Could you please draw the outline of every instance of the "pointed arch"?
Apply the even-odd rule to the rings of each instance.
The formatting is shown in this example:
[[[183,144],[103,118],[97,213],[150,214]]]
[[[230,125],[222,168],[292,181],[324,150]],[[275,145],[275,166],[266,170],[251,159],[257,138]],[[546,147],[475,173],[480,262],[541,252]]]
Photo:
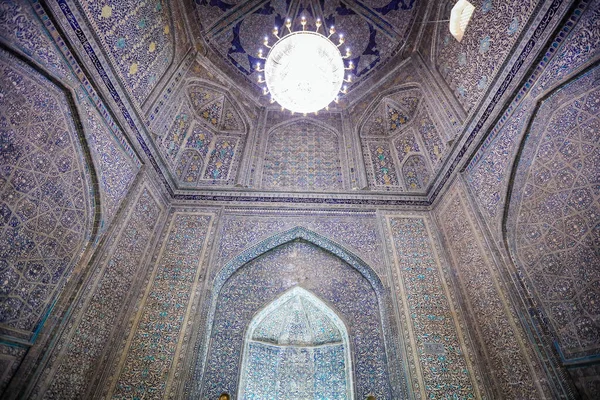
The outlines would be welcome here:
[[[297,285],[281,295],[255,314],[249,325],[245,335],[240,378],[238,389],[238,398],[242,399],[250,393],[256,395],[266,392],[284,397],[288,388],[280,387],[281,375],[285,376],[288,369],[293,368],[293,372],[303,381],[311,383],[308,391],[315,396],[338,396],[349,399],[353,398],[352,362],[348,332],[344,323],[337,313],[311,292]],[[290,337],[289,328],[295,324],[305,325],[301,337]],[[289,356],[308,355],[301,359],[304,369],[285,361]],[[263,356],[260,363],[255,362],[258,356]],[[271,374],[262,373],[270,367]],[[336,361],[332,364],[331,357]],[[266,365],[270,361],[273,365]],[[325,363],[324,356],[328,358]]]
[[[304,240],[333,254],[347,263],[361,273],[369,282],[379,296],[383,295],[383,285],[377,273],[365,262],[358,256],[341,245],[306,228],[302,227],[295,227],[287,231],[282,232],[270,237],[247,249],[240,254],[229,261],[218,273],[213,282],[213,293],[218,294],[225,283],[236,271],[244,265],[272,249],[292,241],[300,239]]]
[[[380,106],[387,101],[400,106],[400,105],[396,97],[404,93],[414,92],[418,91],[421,97],[423,96],[423,91],[420,85],[416,83],[410,83],[388,89],[382,92],[372,100],[359,120],[357,125],[359,134],[361,137],[365,136],[363,131],[367,126],[372,118],[377,112]],[[418,104],[414,110],[404,110],[412,114],[413,114],[418,107]],[[421,104],[422,100],[417,103]],[[402,107],[401,108],[406,109],[406,107]]]
[[[388,386],[390,381],[400,382],[401,386],[398,390],[406,394],[406,383],[401,374],[401,369],[390,366],[387,360],[396,356],[401,349],[393,330],[390,297],[389,291],[384,287],[380,278],[374,270],[358,256],[341,245],[306,228],[297,226],[286,231],[275,234],[248,248],[229,260],[216,274],[207,287],[207,296],[203,301],[203,334],[197,337],[194,351],[195,365],[188,382],[193,388],[193,393],[198,396],[206,395],[208,391],[222,390],[222,387],[216,388],[219,383],[210,381],[216,367],[212,364],[208,364],[212,358],[213,348],[222,349],[220,342],[214,342],[223,338],[222,330],[215,331],[214,328],[219,318],[217,308],[230,279],[234,279],[242,268],[279,247],[296,242],[306,243],[334,256],[345,264],[347,268],[354,269],[366,287],[371,288],[374,303],[373,314],[378,322],[376,342],[381,344],[376,354],[378,368],[382,368],[381,381],[377,380],[382,395],[392,388]],[[359,360],[353,360],[357,369],[365,370],[365,359],[362,355]],[[374,325],[365,325],[357,330],[374,329]],[[235,320],[233,329],[239,331],[239,320]],[[233,363],[238,366],[241,360],[241,355]],[[357,339],[350,335],[353,344]],[[234,382],[239,383],[239,374]],[[239,339],[243,341],[243,333]],[[227,379],[233,385],[233,380]],[[234,367],[239,373],[239,368]],[[356,377],[353,382],[358,382]]]

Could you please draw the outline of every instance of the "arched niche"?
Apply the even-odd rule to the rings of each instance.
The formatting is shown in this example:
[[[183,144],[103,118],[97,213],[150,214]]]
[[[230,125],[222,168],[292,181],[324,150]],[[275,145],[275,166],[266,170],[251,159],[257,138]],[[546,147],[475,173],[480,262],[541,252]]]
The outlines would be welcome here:
[[[529,296],[534,298],[552,334],[554,343],[565,363],[584,358],[600,358],[600,301],[599,245],[597,232],[600,225],[600,198],[598,193],[600,158],[600,67],[596,65],[551,91],[538,102],[522,140],[512,171],[503,220],[503,227],[505,244],[512,257]]]
[[[0,191],[0,273],[3,277],[0,287],[0,327],[9,335],[22,341],[35,342],[57,300],[78,263],[97,237],[100,221],[100,193],[96,172],[71,91],[35,64],[9,51],[0,50],[0,93],[4,94],[0,100],[0,118],[3,122],[0,138],[3,144],[0,158],[2,187]]]
[[[353,399],[352,362],[349,337],[345,324],[337,314],[314,294],[296,285],[257,313],[250,323],[245,336],[238,399],[275,398]]]
[[[351,348],[358,350],[352,353],[352,364],[354,368],[354,394],[357,399],[374,392],[380,398],[404,398],[407,392],[405,374],[402,370],[400,338],[392,333],[393,329],[390,320],[391,305],[388,291],[372,268],[350,251],[331,240],[302,227],[297,227],[272,236],[247,249],[226,263],[213,278],[207,297],[203,303],[203,330],[198,336],[193,357],[194,368],[188,380],[189,396],[202,398],[216,396],[223,392],[236,393],[239,380],[244,338],[251,319],[261,309],[288,290],[299,285],[315,294],[326,304],[331,304],[347,327]],[[303,263],[309,267],[289,266],[294,263],[281,264],[274,270],[281,273],[255,273],[265,259],[270,262],[283,253],[288,257],[302,257],[306,250],[315,257]],[[363,289],[354,291],[352,285],[338,277],[349,277]],[[368,312],[350,308],[369,302]],[[359,296],[342,304],[338,300],[339,296]],[[228,310],[234,310],[232,314],[224,318],[218,314]],[[300,275],[290,275],[290,268],[302,271]],[[368,315],[369,321],[361,321],[360,315]],[[335,260],[328,264],[318,260]],[[392,389],[391,382],[396,383]]]
[[[416,191],[425,192],[432,177],[439,167],[446,150],[445,140],[440,129],[440,121],[436,121],[433,111],[422,90],[418,85],[410,84],[390,89],[382,93],[373,100],[358,123],[358,129],[369,185],[372,190],[401,191],[407,192]]]

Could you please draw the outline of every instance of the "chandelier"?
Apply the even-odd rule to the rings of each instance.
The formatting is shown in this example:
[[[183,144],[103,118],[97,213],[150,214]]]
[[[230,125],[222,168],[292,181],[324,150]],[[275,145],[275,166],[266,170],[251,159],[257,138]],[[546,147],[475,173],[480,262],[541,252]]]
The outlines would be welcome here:
[[[338,44],[333,43],[330,38],[337,32],[334,27],[330,26],[328,37],[318,32],[323,24],[319,18],[315,20],[316,31],[306,30],[307,19],[301,16],[302,31],[293,32],[291,19],[286,19],[285,28],[280,37],[280,27],[274,27],[272,32],[276,39],[273,45],[269,46],[269,38],[265,37],[263,43],[268,52],[265,57],[263,49],[259,49],[258,58],[265,60],[263,69],[259,62],[254,69],[259,72],[264,72],[264,80],[262,75],[258,75],[258,84],[266,83],[262,94],[271,96],[271,103],[277,102],[284,109],[304,114],[316,112],[324,108],[328,108],[332,100],[337,103],[340,93],[344,94],[348,91],[345,82],[351,82],[351,75],[345,76],[345,71],[355,68],[351,60],[345,68],[344,59],[351,56],[351,51],[347,49],[344,57],[338,48],[344,44],[344,38],[342,34],[338,34]]]

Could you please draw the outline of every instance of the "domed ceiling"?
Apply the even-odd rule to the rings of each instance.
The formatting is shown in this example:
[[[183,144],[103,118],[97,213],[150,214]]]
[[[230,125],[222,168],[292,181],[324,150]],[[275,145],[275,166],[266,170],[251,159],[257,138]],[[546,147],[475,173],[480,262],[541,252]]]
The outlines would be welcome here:
[[[300,30],[299,20],[303,15],[308,21],[307,29],[315,30],[314,22],[316,18],[321,18],[326,29],[334,25],[338,33],[342,33],[346,40],[345,45],[352,49],[352,56],[345,61],[347,67],[352,60],[354,67],[352,71],[356,83],[362,81],[403,47],[415,14],[416,4],[415,0],[371,0],[363,1],[347,0],[343,1],[317,0],[262,0],[246,1],[196,0],[196,17],[200,25],[204,40],[223,59],[238,72],[256,84],[257,78],[253,66],[260,61],[256,56],[265,36],[272,38],[271,31],[274,26],[282,27],[287,17],[294,20],[294,30]]]

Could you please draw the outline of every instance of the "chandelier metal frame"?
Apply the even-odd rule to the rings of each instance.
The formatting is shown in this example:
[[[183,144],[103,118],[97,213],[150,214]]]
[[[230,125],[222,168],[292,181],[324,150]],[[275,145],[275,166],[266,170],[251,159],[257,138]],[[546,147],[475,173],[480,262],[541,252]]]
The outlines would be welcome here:
[[[353,61],[349,61],[347,66],[344,60],[349,58],[352,54],[349,48],[346,47],[345,56],[338,50],[345,42],[344,34],[338,33],[338,42],[336,45],[330,38],[337,33],[334,26],[329,27],[329,35],[327,36],[319,32],[323,24],[320,18],[315,19],[316,30],[306,30],[307,20],[305,16],[302,16],[300,22],[303,30],[295,31],[292,30],[292,20],[287,18],[284,27],[280,28],[276,26],[272,29],[272,34],[276,39],[272,46],[269,43],[269,36],[264,36],[263,45],[268,49],[267,54],[263,54],[263,50],[261,47],[258,52],[258,58],[264,60],[263,65],[258,62],[255,66],[255,71],[262,73],[266,73],[264,68],[269,60],[269,57],[274,53],[270,51],[283,41],[295,35],[309,34],[317,36],[328,41],[332,46],[336,48],[345,71],[349,71],[354,69]],[[267,82],[268,77],[259,74],[257,83],[267,85],[262,87],[264,96],[271,94],[270,104],[277,102],[276,96],[269,91],[269,82]],[[346,84],[352,82],[352,76],[349,72],[344,78],[338,93],[329,103],[333,102],[338,103],[340,95],[346,94],[348,89]],[[286,109],[281,103],[282,111]],[[324,107],[327,111],[330,105]],[[319,109],[314,114],[318,114]],[[290,110],[293,114],[295,110]]]

